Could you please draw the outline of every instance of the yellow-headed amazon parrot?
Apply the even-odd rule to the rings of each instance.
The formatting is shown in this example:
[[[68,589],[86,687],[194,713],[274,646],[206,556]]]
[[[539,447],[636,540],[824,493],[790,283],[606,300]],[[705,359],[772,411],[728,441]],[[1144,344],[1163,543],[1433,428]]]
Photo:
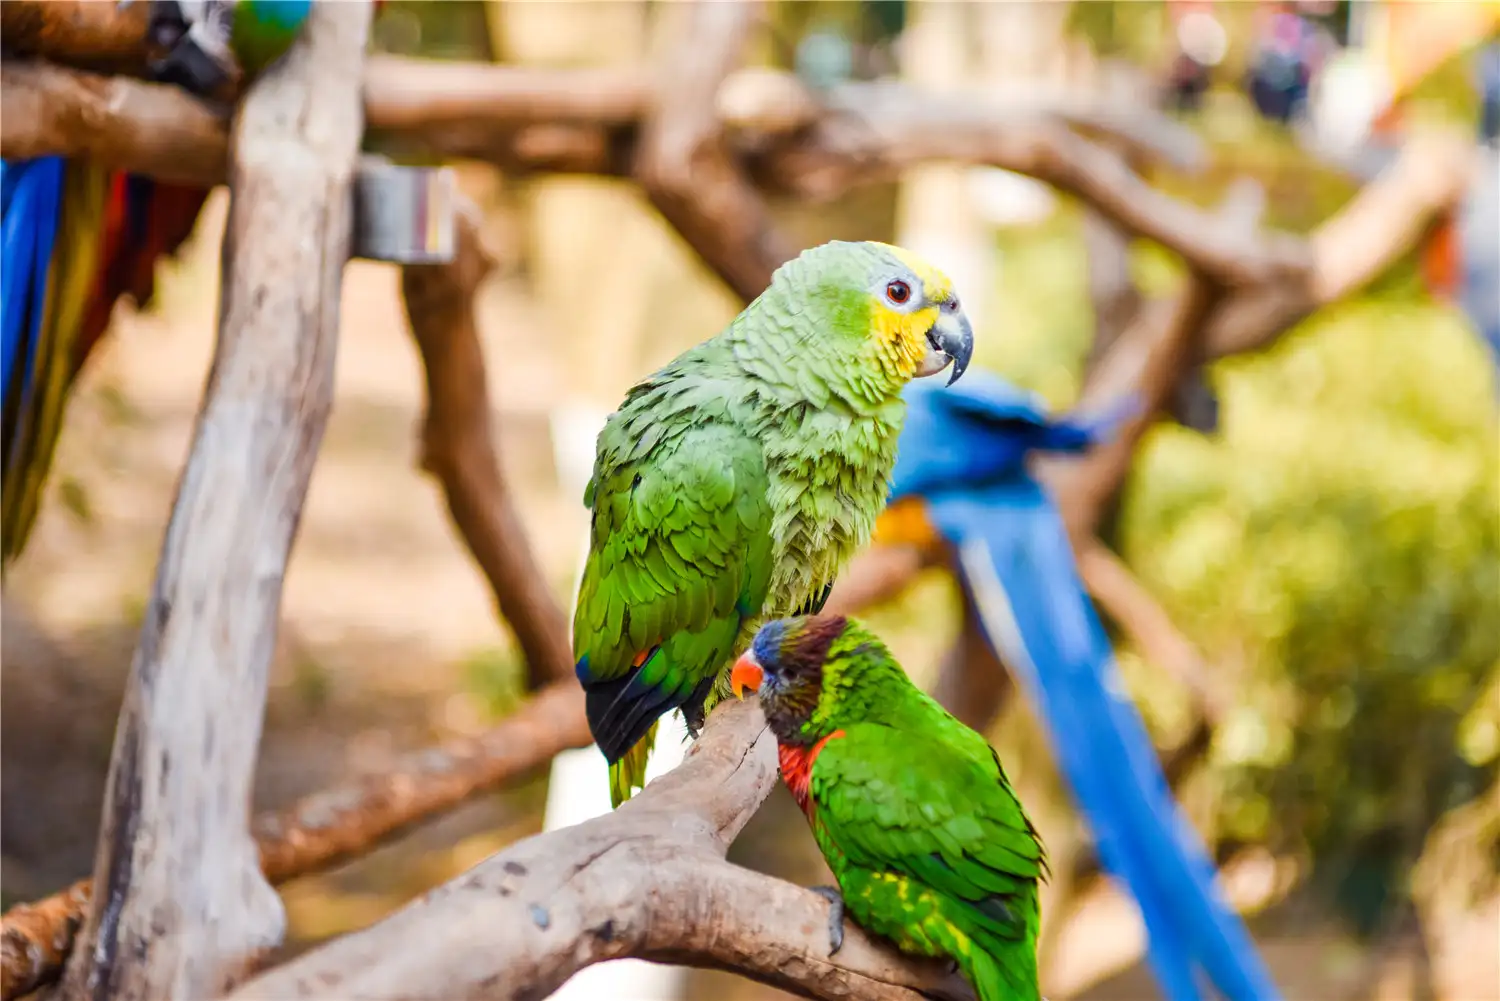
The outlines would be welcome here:
[[[610,765],[612,800],[616,806],[644,783],[646,761],[658,718],[678,707],[695,734],[710,704],[725,695],[729,662],[765,618],[820,608],[843,564],[867,540],[886,497],[905,405],[899,394],[908,381],[953,366],[952,382],[964,371],[972,352],[972,330],[948,277],[907,251],[886,244],[834,242],[808,250],[776,271],[768,288],[718,335],[684,353],[632,388],[598,436],[594,469],[583,499],[592,512],[589,548],[574,616],[574,652],[592,733]]]

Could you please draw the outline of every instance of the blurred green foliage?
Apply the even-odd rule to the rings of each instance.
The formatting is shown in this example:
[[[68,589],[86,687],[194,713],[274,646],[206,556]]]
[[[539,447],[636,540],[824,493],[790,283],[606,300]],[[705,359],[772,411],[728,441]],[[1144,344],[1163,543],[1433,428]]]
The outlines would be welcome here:
[[[1299,856],[1311,866],[1313,882],[1363,931],[1371,932],[1410,891],[1410,873],[1437,821],[1494,786],[1500,762],[1500,439],[1493,362],[1461,314],[1428,298],[1408,260],[1363,296],[1310,317],[1265,354],[1227,360],[1211,373],[1222,404],[1220,433],[1208,437],[1171,425],[1149,437],[1123,499],[1118,542],[1130,564],[1215,666],[1235,677],[1236,708],[1216,736],[1207,767],[1217,835]],[[1067,205],[1044,224],[1000,233],[1000,336],[984,339],[981,360],[1065,408],[1077,397],[1079,368],[1092,332],[1079,209]],[[1270,200],[1275,225],[1306,232],[1355,193],[1351,182],[1309,166],[1284,139],[1257,128],[1235,143],[1214,143],[1219,158],[1296,197]],[[1181,698],[1127,652],[1127,677],[1153,727],[1176,730]],[[1183,275],[1180,261],[1156,247],[1134,248],[1132,268],[1146,295],[1170,295]],[[1197,204],[1212,204],[1229,172],[1216,169],[1200,180],[1175,179],[1165,186]],[[1496,874],[1500,843],[1475,852]]]
[[[1221,789],[1221,830],[1230,836],[1304,854],[1340,904],[1368,931],[1382,917],[1392,895],[1400,897],[1429,830],[1443,813],[1472,799],[1496,778],[1497,741],[1489,738],[1496,708],[1480,698],[1500,667],[1500,455],[1489,360],[1460,318],[1397,291],[1348,304],[1313,318],[1271,354],[1220,366],[1223,432],[1213,441],[1175,427],[1157,431],[1142,453],[1121,520],[1124,548],[1133,566],[1222,670],[1236,670],[1240,700],[1215,742],[1211,764]]]

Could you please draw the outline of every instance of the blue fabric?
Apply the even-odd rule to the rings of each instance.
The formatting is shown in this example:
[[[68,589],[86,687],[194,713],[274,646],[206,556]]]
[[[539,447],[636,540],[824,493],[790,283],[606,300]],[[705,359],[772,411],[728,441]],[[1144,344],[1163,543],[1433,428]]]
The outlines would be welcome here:
[[[1128,887],[1140,909],[1148,932],[1148,959],[1165,996],[1172,1001],[1194,1001],[1205,996],[1209,983],[1232,1001],[1268,1001],[1279,996],[1242,923],[1215,888],[1213,865],[1196,834],[1177,808],[1142,720],[1126,696],[1107,635],[1083,587],[1062,519],[1041,485],[1028,473],[1025,460],[1032,451],[1082,451],[1102,440],[1136,406],[1134,401],[1099,420],[1050,419],[1037,401],[990,374],[975,372],[947,390],[914,383],[907,393],[909,412],[899,445],[892,498],[919,494],[935,527],[960,550],[960,564],[989,639],[1012,670],[1047,728],[1056,757],[1091,827],[1105,868]]]

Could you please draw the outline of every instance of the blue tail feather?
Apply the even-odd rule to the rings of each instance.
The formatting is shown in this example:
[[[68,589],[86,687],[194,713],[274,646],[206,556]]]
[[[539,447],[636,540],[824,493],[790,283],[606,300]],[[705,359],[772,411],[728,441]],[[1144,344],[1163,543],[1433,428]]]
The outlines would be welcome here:
[[[0,283],[0,365],[0,404],[9,409],[28,393],[39,343],[48,276],[57,231],[64,162],[61,157],[45,157],[27,161],[5,163],[0,193],[0,244],[3,248],[3,279]]]
[[[1094,832],[1105,868],[1130,888],[1148,930],[1148,959],[1169,1001],[1192,1001],[1204,996],[1207,979],[1232,1001],[1265,1001],[1279,997],[1244,926],[1216,889],[1213,863],[1175,803],[1142,720],[1123,691],[1110,643],[1078,576],[1066,530],[1054,505],[1026,468],[1032,451],[1081,451],[1106,440],[1126,420],[1139,413],[1140,399],[1130,394],[1097,416],[1050,419],[1036,400],[997,378],[976,372],[955,388],[936,391],[923,387],[908,391],[908,417],[899,446],[892,496],[920,495],[934,526],[956,545],[989,641],[1001,651],[1045,723],[1059,764]]]
[[[1202,997],[1194,975],[1199,967],[1233,1001],[1274,998],[1277,994],[1241,922],[1215,888],[1213,864],[1175,804],[1143,722],[1124,693],[1108,639],[1078,579],[1066,531],[1054,508],[1035,484],[1021,484],[962,501],[940,500],[934,504],[934,520],[945,530],[962,532],[961,558],[986,630],[1045,719],[1059,762],[1091,824],[1106,868],[1125,882],[1137,900],[1148,928],[1150,961],[1167,996],[1175,1001]]]

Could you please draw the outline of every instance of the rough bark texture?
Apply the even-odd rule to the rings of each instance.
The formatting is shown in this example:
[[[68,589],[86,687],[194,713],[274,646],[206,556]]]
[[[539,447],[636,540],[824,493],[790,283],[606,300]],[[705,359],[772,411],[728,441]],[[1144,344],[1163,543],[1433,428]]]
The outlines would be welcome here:
[[[667,962],[729,968],[804,996],[869,1001],[918,1001],[919,995],[963,998],[968,990],[937,964],[905,960],[847,924],[842,951],[828,959],[827,902],[806,890],[726,863],[727,848],[777,782],[775,743],[754,700],[720,706],[682,764],[612,814],[519,842],[371,928],[334,942],[242,985],[230,997],[247,1001],[300,998],[458,1001],[462,999],[544,998],[578,969],[608,959],[632,956]]]
[[[454,523],[492,588],[499,610],[514,633],[526,659],[528,683],[534,689],[550,681],[572,681],[573,669],[568,624],[532,552],[497,457],[485,363],[476,325],[473,296],[495,263],[482,246],[473,214],[459,216],[455,259],[449,264],[405,267],[402,280],[404,303],[426,374],[427,408],[422,435],[422,467],[439,479]]]
[[[237,115],[231,137],[231,206],[224,252],[225,279],[218,346],[132,667],[112,757],[94,881],[98,887],[62,990],[67,999],[192,999],[215,995],[282,937],[285,919],[278,899],[261,875],[246,816],[284,570],[331,402],[340,285],[350,230],[349,188],[361,127],[357,85],[370,16],[369,4],[319,4],[291,57],[252,87]]]
[[[587,746],[593,741],[584,716],[582,691],[572,682],[549,687],[487,732],[406,754],[390,771],[313,794],[285,809],[256,817],[251,826],[265,878],[276,883],[327,868],[359,855],[479,794],[535,772],[564,749]],[[0,923],[0,999],[10,1001],[57,979],[91,901],[92,881],[85,879],[50,897],[10,909]]]

